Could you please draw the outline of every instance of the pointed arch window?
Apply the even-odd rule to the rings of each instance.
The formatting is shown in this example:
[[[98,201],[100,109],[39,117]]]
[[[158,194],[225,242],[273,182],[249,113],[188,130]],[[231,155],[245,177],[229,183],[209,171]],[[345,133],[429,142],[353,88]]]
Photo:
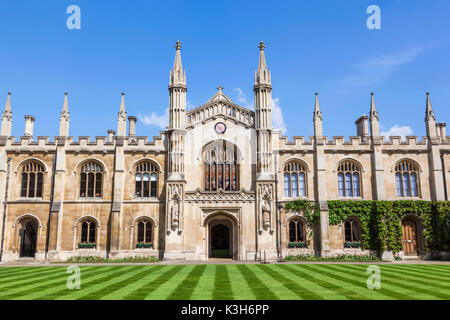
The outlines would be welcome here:
[[[354,218],[350,218],[350,219],[345,220],[344,224],[345,236],[345,242],[347,243],[351,243],[360,242],[360,231],[359,222],[358,220]]]
[[[284,175],[284,197],[306,197],[306,167],[301,162],[297,161],[293,161],[286,164],[283,169]]]
[[[96,231],[97,233],[97,224],[95,220],[93,219],[88,218],[81,221],[81,230],[80,230],[78,247],[82,249],[92,249],[96,247],[97,236]]]
[[[305,224],[302,219],[294,219],[289,222],[289,241],[290,243],[297,242],[302,242],[304,243],[306,239],[306,228]]]
[[[239,178],[238,174],[239,172],[237,152],[237,147],[224,141],[218,141],[205,149],[204,154],[204,181],[205,191],[217,191],[221,189],[225,191],[239,191]]]
[[[21,181],[21,198],[42,198],[43,180],[44,174],[44,170],[43,166],[39,163],[35,161],[30,161],[22,166]]]
[[[103,167],[99,164],[95,162],[88,162],[81,165],[80,180],[80,198],[101,198],[102,196]]]
[[[360,185],[360,181],[361,171],[359,165],[352,161],[345,161],[338,165],[338,189],[339,197],[361,197]]]
[[[157,197],[158,173],[157,167],[149,161],[146,161],[141,163],[136,166],[135,179],[136,183],[135,188],[135,196],[138,198],[153,198]]]
[[[151,220],[149,219],[141,219],[137,224],[137,236],[136,247],[139,248],[151,248],[153,245],[153,224]]]
[[[419,171],[417,165],[410,161],[405,160],[398,163],[395,167],[395,172],[396,194],[399,197],[419,197],[419,187],[418,177]]]

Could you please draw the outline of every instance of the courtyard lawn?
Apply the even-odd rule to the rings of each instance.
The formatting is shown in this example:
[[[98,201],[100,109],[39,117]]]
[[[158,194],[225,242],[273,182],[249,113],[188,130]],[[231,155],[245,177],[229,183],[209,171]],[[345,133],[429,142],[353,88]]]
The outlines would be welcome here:
[[[450,299],[450,265],[378,265],[381,270],[381,289],[368,290],[366,282],[369,276],[366,272],[368,265],[354,264],[227,264],[207,265],[157,265],[81,266],[81,290],[69,290],[66,285],[69,275],[65,266],[45,267],[0,267],[0,300],[51,300],[56,299],[73,300],[126,299],[130,300],[153,299],[228,299],[241,299],[245,300],[262,299],[274,300],[279,299],[311,299],[315,300],[330,299],[348,300],[359,299],[446,299]]]

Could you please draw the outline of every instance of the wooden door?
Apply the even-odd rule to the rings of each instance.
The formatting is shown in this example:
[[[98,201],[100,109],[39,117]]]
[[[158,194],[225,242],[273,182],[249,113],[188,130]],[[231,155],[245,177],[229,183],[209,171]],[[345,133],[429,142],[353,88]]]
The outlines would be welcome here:
[[[405,219],[404,219],[402,223],[403,239],[403,250],[405,255],[408,256],[414,256],[418,255],[417,248],[417,225],[415,221],[411,219],[407,218]]]

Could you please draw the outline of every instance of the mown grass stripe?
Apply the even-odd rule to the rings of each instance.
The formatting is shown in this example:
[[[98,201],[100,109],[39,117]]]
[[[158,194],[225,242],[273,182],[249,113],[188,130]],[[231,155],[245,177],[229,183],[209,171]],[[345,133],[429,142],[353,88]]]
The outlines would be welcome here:
[[[284,272],[289,274],[289,275],[299,279],[303,283],[308,286],[309,289],[317,294],[324,296],[328,299],[337,300],[347,300],[348,298],[332,290],[326,286],[328,283],[320,281],[313,276],[299,268],[293,268],[291,264],[287,265],[276,265]]]
[[[247,284],[253,292],[258,300],[277,300],[279,299],[261,280],[251,271],[247,265],[235,265],[244,278]]]
[[[346,265],[328,265],[328,267],[335,270],[335,271],[345,275],[361,280],[361,288],[366,289],[362,291],[364,291],[378,300],[399,299],[399,293],[395,291],[386,288],[386,286],[382,286],[382,289],[378,290],[379,289],[369,289],[367,286],[367,280],[370,275],[365,272],[367,271],[361,272],[355,272],[346,268]],[[408,299],[408,296],[400,294],[400,299]]]
[[[144,283],[151,281],[150,279],[155,279],[166,271],[170,266],[157,265],[159,266],[155,266],[149,267],[152,269],[147,270],[144,276],[137,280],[132,282],[129,281],[124,285],[117,289],[112,291],[108,290],[109,292],[101,297],[100,300],[120,300],[125,298],[129,293],[141,288]],[[113,286],[116,287],[116,285]]]
[[[440,280],[435,279],[431,279],[422,273],[423,274],[419,275],[413,272],[411,272],[407,269],[396,270],[392,268],[388,268],[388,266],[383,266],[383,272],[386,272],[394,274],[397,276],[400,274],[400,278],[403,278],[404,280],[413,281],[420,283],[424,285],[433,287],[434,288],[438,287],[444,290],[450,290],[450,284],[446,284],[447,282],[441,278]]]
[[[403,289],[391,284],[384,282],[383,275],[381,275],[381,289],[375,289],[383,294],[390,296],[394,299],[399,300],[409,300],[413,298],[411,295],[405,294]],[[366,282],[370,274],[366,273],[368,265],[358,265],[357,270],[350,268],[350,265],[338,265],[336,266],[345,269],[345,272],[350,273],[356,276],[362,276],[366,278]]]
[[[16,292],[29,290],[27,288],[33,288],[40,285],[45,282],[51,281],[51,280],[63,277],[65,274],[65,268],[58,269],[52,270],[48,272],[42,273],[37,274],[37,273],[30,275],[21,279],[18,279],[9,283],[8,282],[8,286],[1,286],[0,290],[7,293],[7,295],[15,294]],[[6,295],[0,295],[0,300],[6,298]]]
[[[316,264],[306,265],[306,264],[302,266],[307,270],[321,276],[322,280],[331,283],[332,288],[334,288],[340,292],[345,296],[349,297],[350,299],[371,300],[372,298],[365,295],[361,293],[359,289],[358,290],[359,283],[344,277],[338,275],[326,269],[326,265],[320,264]],[[333,281],[331,282],[324,279],[329,279]],[[351,284],[352,286],[347,285]]]
[[[196,265],[182,282],[178,286],[167,299],[170,300],[189,300],[203,273],[207,265]]]
[[[214,288],[215,290],[215,281],[216,277],[215,273],[216,269],[214,264],[208,264],[205,269],[197,284],[192,293],[190,300],[211,300],[213,296]]]
[[[266,274],[270,276],[273,279],[280,282],[285,287],[292,292],[297,295],[298,298],[305,300],[320,300],[325,299],[319,295],[314,292],[307,289],[306,287],[302,286],[300,282],[296,282],[286,277],[279,272],[275,270],[274,271],[275,267],[264,265],[258,265],[258,268],[262,270]]]
[[[56,269],[52,268],[53,269],[39,269],[25,272],[21,272],[14,274],[14,276],[7,277],[3,278],[0,281],[0,290],[4,289],[6,287],[4,286],[10,287],[11,285],[19,283],[26,282],[30,279],[38,277],[45,277],[46,275],[53,274]]]
[[[423,267],[419,265],[401,265],[400,264],[399,269],[404,269],[413,271],[421,275],[425,272],[426,272],[428,276],[433,278],[442,280],[443,277],[448,279],[449,281],[450,279],[450,268],[446,271],[445,271],[441,269],[433,269],[425,267]]]
[[[155,279],[152,278],[150,281],[145,282],[138,288],[131,292],[122,299],[126,300],[142,300],[152,292],[158,289],[162,285],[172,278],[186,266],[179,265],[172,267],[167,271]]]
[[[417,277],[419,277],[434,281],[441,281],[447,277],[449,281],[450,279],[448,277],[440,275],[436,275],[433,271],[414,268],[410,266],[394,266],[395,267],[391,269],[401,270],[403,272],[409,272],[409,273],[414,275]],[[389,268],[393,267],[391,265],[387,265],[382,267],[385,267],[383,268],[389,267]]]
[[[26,297],[30,295],[37,296],[42,296],[44,301],[50,297],[49,293],[55,290],[60,290],[63,288],[67,289],[67,279],[72,274],[67,274],[64,268],[64,273],[55,276],[35,283],[38,285],[29,286],[28,283],[25,287],[26,289],[16,292],[8,297],[8,299],[26,299]],[[95,274],[100,271],[93,268],[84,271],[84,274]]]
[[[215,265],[215,278],[213,294],[213,300],[231,300],[234,298],[231,284],[227,269],[228,269],[227,265]]]
[[[450,270],[450,265],[427,265],[419,264],[416,264],[412,265],[408,265],[406,266],[412,267],[419,268],[427,270],[433,270],[444,275],[444,276],[448,276],[450,274],[448,273]]]
[[[112,266],[105,272],[101,268],[96,274],[89,277],[81,277],[81,290],[72,290],[64,289],[59,293],[56,292],[51,295],[54,300],[76,300],[86,295],[95,290],[109,280],[113,279],[117,276],[121,276],[123,274],[128,270],[133,269],[133,266]]]
[[[126,271],[117,277],[114,277],[105,281],[100,285],[95,286],[95,290],[92,291],[82,296],[77,298],[77,300],[97,300],[108,294],[113,291],[116,291],[130,282],[134,282],[140,280],[144,274],[148,273],[150,270],[144,266],[136,266]]]
[[[388,284],[398,289],[403,288],[402,292],[409,298],[406,299],[424,299],[428,300],[431,299],[441,298],[442,294],[436,291],[432,291],[428,290],[422,286],[416,286],[416,287],[408,285],[401,281],[397,281],[384,274],[383,277],[383,268],[381,265],[381,286]],[[348,265],[349,268],[358,269],[362,269],[358,266],[354,265]],[[423,295],[428,296],[424,298]],[[421,296],[422,298],[417,298]]]
[[[157,289],[149,293],[145,298],[145,300],[167,300],[169,296],[170,296],[176,291],[179,286],[186,278],[189,274],[195,267],[195,265],[185,265],[180,271],[177,276],[172,278]]]
[[[227,266],[228,276],[230,280],[231,288],[233,294],[234,300],[255,300],[257,299],[254,293],[248,285],[245,279],[241,273],[237,268],[235,264]]]

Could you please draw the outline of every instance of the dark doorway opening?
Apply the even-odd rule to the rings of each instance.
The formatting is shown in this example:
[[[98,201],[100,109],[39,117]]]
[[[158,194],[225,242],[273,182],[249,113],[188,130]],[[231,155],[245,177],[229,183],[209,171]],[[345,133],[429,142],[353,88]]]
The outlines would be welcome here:
[[[232,258],[232,252],[230,244],[230,228],[222,224],[219,224],[212,227],[211,230],[210,238],[211,243],[210,248],[210,257],[215,258]]]
[[[33,221],[28,221],[22,224],[23,227],[21,231],[21,240],[20,253],[20,257],[34,257],[35,255],[36,250],[37,234],[37,226],[35,222]]]

